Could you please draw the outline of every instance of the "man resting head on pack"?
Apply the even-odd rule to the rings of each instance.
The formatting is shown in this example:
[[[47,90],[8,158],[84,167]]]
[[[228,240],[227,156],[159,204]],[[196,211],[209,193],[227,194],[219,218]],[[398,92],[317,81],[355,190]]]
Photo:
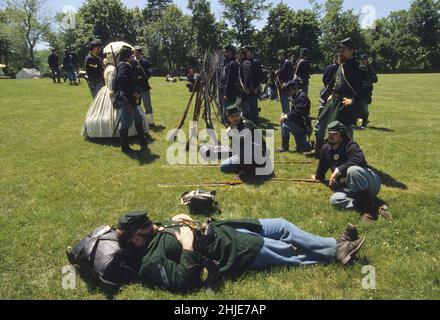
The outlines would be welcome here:
[[[339,240],[332,238],[325,238],[305,232],[293,224],[283,219],[250,219],[218,221],[207,223],[199,223],[186,214],[178,215],[163,223],[153,223],[145,213],[123,215],[119,223],[117,233],[121,244],[147,248],[139,272],[140,279],[145,286],[166,289],[172,291],[184,292],[200,288],[210,284],[222,277],[236,277],[248,270],[261,270],[280,265],[296,266],[320,264],[327,264],[335,261],[345,265],[353,261],[365,241],[365,237],[359,237],[355,226],[349,225]]]

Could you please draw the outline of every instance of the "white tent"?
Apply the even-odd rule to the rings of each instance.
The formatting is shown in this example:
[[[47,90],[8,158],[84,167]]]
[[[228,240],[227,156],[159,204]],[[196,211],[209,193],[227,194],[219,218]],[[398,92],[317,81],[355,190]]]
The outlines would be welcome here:
[[[38,70],[34,69],[28,69],[24,68],[16,74],[16,78],[19,79],[28,79],[39,78],[41,77],[41,73]]]

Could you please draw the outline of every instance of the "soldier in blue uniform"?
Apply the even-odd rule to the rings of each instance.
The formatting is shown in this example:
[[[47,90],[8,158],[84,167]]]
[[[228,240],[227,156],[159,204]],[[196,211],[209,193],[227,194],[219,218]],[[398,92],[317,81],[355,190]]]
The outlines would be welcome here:
[[[149,126],[154,127],[153,109],[151,101],[151,96],[150,92],[151,88],[149,84],[149,80],[152,75],[152,69],[150,63],[144,58],[142,49],[139,45],[134,48],[135,56],[131,63],[136,71],[136,82],[138,87],[141,91],[141,96],[146,112],[146,119]]]
[[[279,152],[288,152],[289,148],[290,134],[293,134],[296,142],[296,151],[300,153],[310,151],[312,147],[306,137],[311,135],[312,129],[310,114],[311,102],[307,95],[302,88],[303,84],[300,79],[296,79],[290,81],[286,87],[287,92],[292,98],[292,108],[290,112],[281,116],[280,120],[282,140],[282,147],[276,151]]]
[[[121,148],[122,152],[127,153],[133,152],[134,150],[130,148],[128,141],[128,131],[134,121],[140,145],[144,148],[147,144],[143,124],[143,115],[137,106],[140,104],[140,99],[141,93],[136,84],[137,80],[135,68],[131,64],[133,53],[132,48],[123,46],[120,51],[120,61],[117,67],[115,82],[115,100],[120,107],[119,111],[120,121],[120,134]]]
[[[159,288],[175,292],[187,292],[213,285],[216,281],[223,277],[236,277],[249,270],[262,270],[278,266],[304,266],[336,262],[347,265],[355,259],[365,241],[365,237],[359,237],[356,227],[349,225],[339,239],[318,236],[304,231],[295,225],[283,219],[250,219],[217,221],[206,223],[197,222],[187,215],[181,214],[161,223],[153,223],[145,213],[140,212],[123,215],[118,224],[117,234],[121,244],[136,248],[142,248],[146,253],[140,266],[139,275],[143,284],[151,288]]]
[[[245,46],[246,54],[246,58],[251,62],[252,66],[252,90],[249,99],[250,119],[258,126],[260,121],[259,116],[259,109],[258,102],[260,87],[260,81],[262,77],[262,68],[261,63],[259,59],[255,58],[254,52],[254,48],[251,46]]]
[[[241,177],[264,176],[269,176],[273,174],[273,165],[271,161],[269,152],[266,148],[266,144],[263,136],[258,134],[257,127],[252,121],[244,118],[241,113],[237,105],[233,104],[226,108],[227,119],[230,124],[228,131],[228,135],[232,141],[232,156],[221,163],[220,170],[225,173],[238,173]]]
[[[70,50],[65,50],[65,54],[62,62],[64,71],[67,73],[67,77],[69,81],[70,85],[78,85],[76,75],[76,71],[75,71],[78,65],[78,61],[76,60],[76,56],[73,55]]]
[[[52,49],[52,53],[49,55],[48,60],[48,65],[51,71],[52,75],[53,83],[56,83],[56,78],[58,78],[58,83],[61,83],[61,77],[59,65],[59,57],[56,49]]]
[[[253,93],[254,79],[253,74],[253,70],[252,61],[247,58],[247,52],[246,47],[241,47],[239,54],[239,72],[238,76],[239,80],[239,86],[241,94],[241,102],[240,107],[243,114],[243,117],[250,120],[251,118],[251,97]]]
[[[286,89],[287,84],[291,80],[293,80],[294,74],[294,67],[292,61],[288,60],[286,51],[282,49],[278,51],[278,58],[280,65],[279,69],[276,72],[276,81],[279,92],[282,110],[282,114],[287,114],[290,110],[289,96]]]
[[[327,102],[328,98],[331,94],[331,90],[330,85],[334,79],[336,75],[336,73],[339,67],[339,57],[337,54],[333,59],[333,63],[327,66],[323,74],[322,81],[325,87],[321,90],[320,95],[320,104],[318,112],[318,117],[325,106]]]
[[[360,128],[361,130],[365,130],[366,129],[369,122],[369,106],[372,102],[372,98],[371,95],[367,95],[362,103],[362,107],[358,116],[358,118],[362,118],[362,123]],[[369,56],[366,54],[362,54],[360,58],[361,63],[367,67],[372,84],[372,86],[371,90],[373,91],[373,83],[377,83],[378,81],[378,77],[376,72],[372,65],[371,65],[369,61]],[[357,127],[357,123],[356,121],[356,125]]]
[[[85,57],[85,65],[87,76],[87,80],[91,94],[94,99],[99,91],[105,84],[103,76],[104,70],[101,57],[102,53],[102,43],[98,40],[93,40],[90,44],[90,50],[89,54]]]
[[[356,51],[353,41],[349,37],[340,42],[339,60],[340,64],[334,79],[329,85],[331,94],[328,98],[325,106],[319,116],[315,131],[316,138],[315,151],[305,155],[319,157],[320,151],[324,141],[327,125],[336,120],[342,123],[346,126],[347,135],[352,139],[353,137],[353,125],[357,112],[361,107],[364,100],[371,92],[371,81],[369,76],[367,67],[362,64],[353,57]]]
[[[312,69],[310,62],[308,58],[308,49],[306,48],[302,48],[300,52],[300,57],[296,64],[295,69],[294,78],[298,78],[302,80],[304,84],[303,86],[303,90],[308,96],[308,93],[309,81]]]
[[[332,173],[329,181],[329,185],[335,192],[330,199],[330,203],[339,209],[348,210],[357,209],[361,214],[361,218],[364,223],[369,223],[377,220],[380,215],[387,219],[391,219],[391,215],[386,205],[382,205],[378,209],[375,201],[380,191],[381,185],[380,179],[375,172],[369,168],[363,152],[357,143],[353,141],[347,136],[346,127],[338,121],[334,121],[328,125],[328,143],[323,146],[320,157],[318,166],[314,178],[324,183],[327,171],[331,169]]]
[[[231,45],[227,45],[224,49],[224,66],[221,79],[220,88],[220,93],[222,98],[222,102],[223,112],[225,112],[226,108],[231,105],[235,103],[237,98],[239,95],[239,65],[236,59],[236,51],[235,47]],[[226,114],[223,115],[226,117]]]

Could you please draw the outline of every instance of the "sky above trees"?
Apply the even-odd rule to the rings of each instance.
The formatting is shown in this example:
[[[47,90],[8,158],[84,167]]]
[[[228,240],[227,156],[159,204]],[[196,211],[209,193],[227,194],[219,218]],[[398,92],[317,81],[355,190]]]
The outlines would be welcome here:
[[[376,9],[377,19],[388,15],[391,11],[395,11],[404,9],[407,10],[410,6],[411,0],[386,0],[388,1],[380,0],[348,0],[344,2],[344,9],[354,9],[354,13],[359,13],[364,6],[372,6]],[[56,11],[60,11],[63,7],[68,5],[79,8],[84,1],[82,0],[47,0],[51,8]],[[308,0],[267,0],[268,3],[276,4],[282,2],[294,9],[310,9],[311,7]],[[130,8],[137,6],[141,8],[145,7],[146,0],[122,0],[123,3]],[[211,0],[211,7],[213,12],[217,18],[221,18],[221,13],[223,9],[218,0]],[[188,0],[174,0],[173,2],[182,9],[186,9]],[[257,29],[261,29],[265,24],[265,19],[268,16],[264,16],[262,20],[256,23]],[[318,0],[318,3],[324,3],[326,0]]]

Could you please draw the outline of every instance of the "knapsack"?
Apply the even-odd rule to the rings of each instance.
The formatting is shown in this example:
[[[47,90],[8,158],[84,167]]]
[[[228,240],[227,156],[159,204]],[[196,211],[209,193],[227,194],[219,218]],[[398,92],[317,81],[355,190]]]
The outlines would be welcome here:
[[[193,190],[195,191],[186,192],[182,194],[181,199],[181,204],[187,205],[191,212],[202,213],[212,213],[218,211],[217,205],[217,201],[215,200],[216,192],[215,190],[209,192],[201,190]]]
[[[108,226],[100,226],[79,242],[72,248],[66,251],[67,257],[71,264],[79,267],[81,272],[86,272],[94,278],[101,284],[114,286],[118,286],[129,283],[135,282],[139,279],[134,266],[129,262],[132,257],[129,257],[128,250],[124,250],[120,245],[116,235],[116,231]]]

